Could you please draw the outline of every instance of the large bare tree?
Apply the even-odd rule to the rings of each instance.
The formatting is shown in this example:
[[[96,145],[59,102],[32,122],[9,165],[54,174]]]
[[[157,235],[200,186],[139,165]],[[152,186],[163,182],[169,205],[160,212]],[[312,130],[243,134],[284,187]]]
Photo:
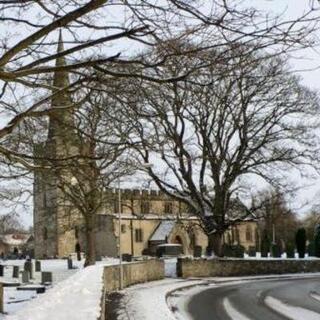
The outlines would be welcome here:
[[[271,16],[256,9],[219,0],[208,2],[199,1],[167,0],[160,1],[138,0],[124,1],[90,0],[37,1],[33,0],[19,1],[0,1],[0,19],[2,23],[2,36],[0,40],[0,113],[3,118],[0,129],[0,146],[1,178],[6,182],[9,178],[26,177],[31,170],[38,169],[40,161],[34,161],[33,145],[44,140],[45,131],[38,130],[40,126],[46,127],[48,115],[54,113],[62,119],[65,109],[78,108],[88,98],[75,94],[85,86],[90,89],[96,86],[96,82],[108,83],[113,80],[121,79],[133,82],[137,79],[153,83],[173,83],[185,79],[195,71],[208,66],[208,61],[200,60],[189,70],[182,69],[173,75],[165,72],[167,68],[162,66],[173,56],[183,58],[211,48],[219,52],[220,63],[233,54],[240,41],[246,49],[241,55],[248,55],[260,48],[273,48],[274,56],[283,52],[311,45],[310,34],[318,28],[313,4],[296,19],[286,21],[278,16]],[[56,88],[53,81],[53,73],[68,71],[72,81],[63,87]],[[66,105],[50,107],[50,102],[66,92],[73,94],[73,100]],[[61,27],[64,31],[65,49],[56,53],[58,35],[57,32]],[[162,46],[172,46],[171,51],[159,50],[153,55],[148,52],[137,55],[135,52]],[[54,60],[66,57],[67,64],[63,65],[55,65]],[[175,42],[193,43],[192,46],[176,46]],[[56,166],[59,161],[69,159],[50,159],[50,164]],[[83,158],[84,154],[78,154],[79,159]]]
[[[230,204],[235,193],[244,186],[244,178],[254,181],[254,177],[258,177],[275,186],[285,185],[285,174],[292,169],[307,170],[307,166],[316,166],[319,141],[314,129],[317,125],[317,116],[319,112],[319,103],[317,94],[304,87],[296,76],[292,75],[284,60],[279,57],[271,57],[266,53],[256,53],[250,56],[241,54],[241,46],[238,47],[238,57],[230,57],[223,62],[217,62],[184,81],[161,85],[140,83],[135,88],[137,95],[136,99],[125,101],[129,107],[133,121],[136,125],[136,137],[131,140],[137,151],[141,160],[146,163],[157,163],[147,170],[159,188],[174,197],[187,203],[199,217],[203,227],[209,238],[209,244],[217,256],[221,255],[222,235],[232,222],[232,214]],[[173,59],[166,67],[165,72],[173,75],[186,68],[185,61]],[[202,55],[202,59],[216,59],[215,51]],[[192,61],[200,59],[198,54]],[[192,62],[187,65],[192,67]]]

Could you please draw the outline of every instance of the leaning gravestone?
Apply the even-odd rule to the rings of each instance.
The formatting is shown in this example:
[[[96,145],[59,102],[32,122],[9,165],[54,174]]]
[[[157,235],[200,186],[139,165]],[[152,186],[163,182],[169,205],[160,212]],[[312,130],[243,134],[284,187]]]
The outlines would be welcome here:
[[[0,265],[0,276],[3,277],[4,273],[4,265]]]
[[[41,272],[41,283],[44,284],[52,283],[52,272]]]
[[[23,272],[22,270],[22,282],[24,283],[28,283],[29,281],[29,275],[30,275],[29,271],[24,270]]]
[[[19,266],[13,266],[13,272],[12,277],[15,278],[19,278]]]
[[[73,262],[71,256],[69,256],[67,260],[68,269],[71,270],[69,269],[73,269]]]
[[[40,272],[41,270],[41,261],[37,260],[35,262],[35,270],[36,272]]]

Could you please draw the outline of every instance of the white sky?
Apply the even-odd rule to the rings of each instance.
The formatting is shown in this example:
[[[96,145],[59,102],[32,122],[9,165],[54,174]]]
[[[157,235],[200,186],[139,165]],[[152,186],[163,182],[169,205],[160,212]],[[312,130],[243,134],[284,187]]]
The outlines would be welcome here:
[[[297,52],[290,62],[294,69],[303,71],[299,73],[303,79],[303,83],[307,86],[319,90],[320,88],[320,68],[319,70],[320,62],[320,48],[313,48],[315,49],[310,49],[299,52]],[[293,18],[301,14],[310,3],[310,0],[244,0],[243,3],[257,8],[278,13],[285,13],[286,18]],[[302,214],[307,211],[311,207],[314,202],[315,204],[320,195],[320,178],[317,180],[307,182],[309,186],[304,188],[298,192],[296,197],[291,202],[293,209],[299,209],[298,212]],[[25,212],[20,216],[26,225],[32,225],[32,208],[29,213]],[[134,182],[139,180],[131,176],[131,179],[130,185],[137,185],[139,184]],[[297,179],[297,184],[301,183],[298,176]],[[205,0],[209,2],[211,0]]]

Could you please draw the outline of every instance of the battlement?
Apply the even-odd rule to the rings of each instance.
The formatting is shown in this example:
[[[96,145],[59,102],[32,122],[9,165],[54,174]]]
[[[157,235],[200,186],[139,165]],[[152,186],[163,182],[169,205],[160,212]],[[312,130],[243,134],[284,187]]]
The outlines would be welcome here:
[[[132,189],[124,188],[119,190],[121,190],[121,197],[124,199],[136,199],[157,200],[172,200],[172,198],[168,195],[162,191],[154,189],[140,189],[134,188]],[[116,188],[112,188],[108,189],[107,190],[108,193],[112,194],[112,198],[118,194],[118,189]]]

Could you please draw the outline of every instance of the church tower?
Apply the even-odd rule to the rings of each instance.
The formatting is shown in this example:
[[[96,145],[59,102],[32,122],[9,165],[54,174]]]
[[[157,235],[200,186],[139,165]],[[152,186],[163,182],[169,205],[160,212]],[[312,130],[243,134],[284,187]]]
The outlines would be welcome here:
[[[74,125],[74,116],[73,112],[72,99],[68,90],[69,82],[68,71],[58,69],[66,65],[65,57],[57,57],[55,65],[57,69],[53,76],[53,89],[51,103],[51,111],[49,115],[49,122],[48,135],[45,142],[37,145],[33,151],[37,159],[36,163],[44,168],[35,170],[34,177],[34,222],[35,244],[35,256],[40,258],[45,257],[64,257],[75,251],[75,243],[77,242],[78,232],[76,225],[78,225],[81,217],[68,202],[61,187],[61,180],[72,180],[72,170],[70,165],[68,165],[68,159],[73,157],[79,155],[79,142]],[[61,31],[60,30],[57,53],[62,53],[64,49]]]

